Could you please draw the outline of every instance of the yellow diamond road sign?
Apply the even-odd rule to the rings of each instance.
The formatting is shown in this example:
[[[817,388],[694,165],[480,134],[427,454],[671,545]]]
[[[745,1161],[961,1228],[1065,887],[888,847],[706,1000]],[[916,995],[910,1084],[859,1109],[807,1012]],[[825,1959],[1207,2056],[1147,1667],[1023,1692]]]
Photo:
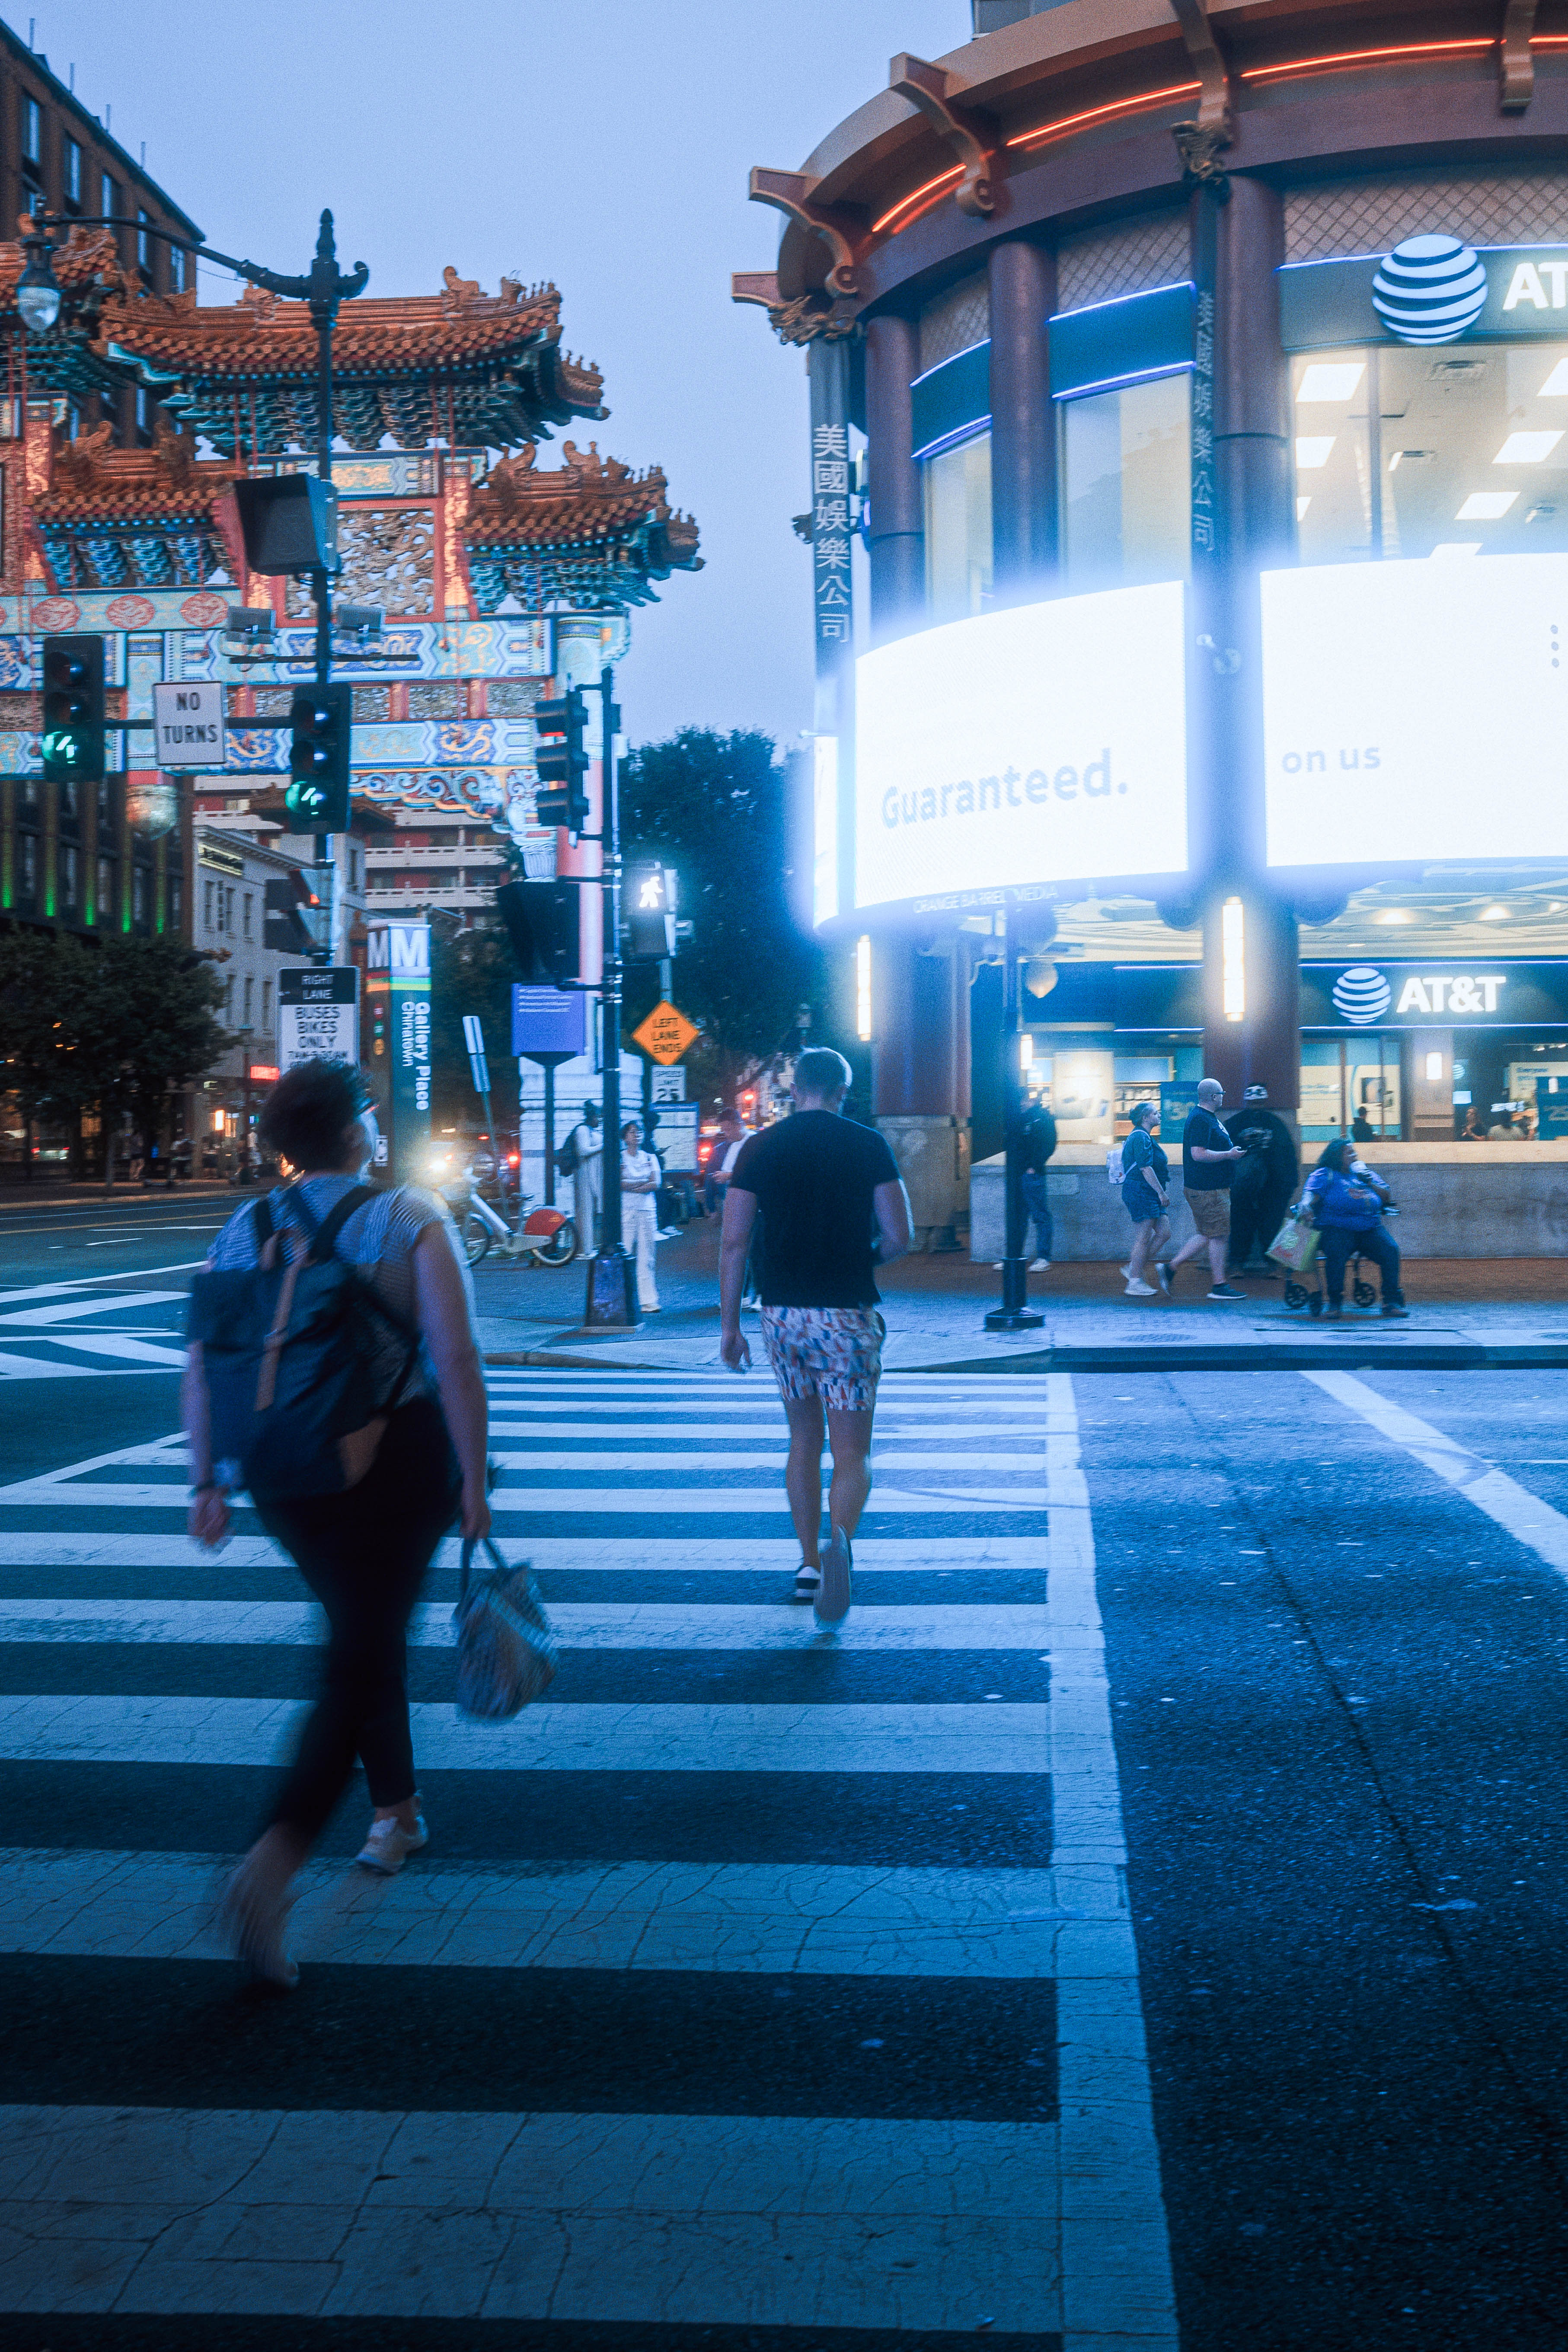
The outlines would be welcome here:
[[[698,1037],[699,1030],[669,1002],[661,1002],[633,1034],[634,1040],[661,1065],[673,1065]]]

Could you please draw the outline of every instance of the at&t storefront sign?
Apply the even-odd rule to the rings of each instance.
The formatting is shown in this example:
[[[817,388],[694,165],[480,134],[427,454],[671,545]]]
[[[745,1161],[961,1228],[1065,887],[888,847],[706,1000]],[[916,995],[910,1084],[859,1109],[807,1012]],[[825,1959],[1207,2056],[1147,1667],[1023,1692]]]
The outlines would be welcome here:
[[[1302,965],[1300,1022],[1304,1030],[1345,1030],[1489,1027],[1510,1030],[1536,1026],[1562,1027],[1568,1019],[1568,961],[1475,964],[1455,961]]]
[[[1400,241],[1388,253],[1287,265],[1279,271],[1282,338],[1286,351],[1300,351],[1389,341],[1418,347],[1449,344],[1472,336],[1482,340],[1562,339],[1568,331],[1568,244],[1474,247],[1447,230],[1436,229]]]

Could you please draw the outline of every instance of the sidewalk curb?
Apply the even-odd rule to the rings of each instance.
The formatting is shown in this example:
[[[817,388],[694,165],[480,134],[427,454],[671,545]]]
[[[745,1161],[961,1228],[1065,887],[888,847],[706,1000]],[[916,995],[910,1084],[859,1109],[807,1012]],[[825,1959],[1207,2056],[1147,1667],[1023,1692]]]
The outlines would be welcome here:
[[[560,1369],[608,1369],[625,1370],[676,1372],[694,1368],[673,1362],[658,1364],[598,1354],[590,1355],[551,1349],[526,1349],[516,1351],[485,1351],[482,1360],[486,1366]]]
[[[1568,1343],[1385,1342],[1348,1338],[1322,1341],[1266,1342],[1208,1346],[1057,1347],[994,1358],[963,1359],[900,1369],[938,1374],[1072,1371],[1155,1372],[1322,1369],[1328,1366],[1394,1369],[1447,1370],[1568,1367]]]

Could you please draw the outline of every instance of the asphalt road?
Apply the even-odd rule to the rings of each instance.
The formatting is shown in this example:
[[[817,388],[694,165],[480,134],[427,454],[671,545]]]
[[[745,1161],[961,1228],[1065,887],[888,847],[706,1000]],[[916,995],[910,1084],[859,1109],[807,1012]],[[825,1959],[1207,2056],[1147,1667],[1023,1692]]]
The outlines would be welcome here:
[[[573,2352],[868,2352],[967,2341],[1036,2347],[1550,2348],[1568,2346],[1563,1875],[1568,1801],[1568,1376],[1549,1372],[900,1377],[885,1391],[878,1490],[858,1551],[858,1607],[837,1640],[792,1606],[772,1387],[685,1375],[498,1373],[504,1541],[532,1555],[563,1649],[549,1700],[501,1732],[452,1717],[451,1559],[438,1566],[409,1662],[433,1847],[387,1888],[343,1879],[364,1815],[360,1793],[333,1823],[302,1920],[300,1993],[258,2001],[202,1934],[213,1871],[263,1811],[281,1714],[310,1686],[310,1627],[294,1572],[249,1530],[215,1560],[184,1545],[173,1365],[71,1343],[174,1349],[184,1283],[227,1202],[10,1211],[0,1223],[0,2048],[24,2221],[0,2255],[0,2343],[36,2352],[210,2342],[243,2347],[501,2345]],[[16,1318],[89,1298],[129,1303],[42,1323]]]

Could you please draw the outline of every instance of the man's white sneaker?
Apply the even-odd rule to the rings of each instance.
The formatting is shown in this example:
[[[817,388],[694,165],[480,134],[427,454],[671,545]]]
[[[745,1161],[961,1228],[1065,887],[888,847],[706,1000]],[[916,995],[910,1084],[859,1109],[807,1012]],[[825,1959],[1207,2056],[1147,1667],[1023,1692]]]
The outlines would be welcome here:
[[[1157,1295],[1153,1286],[1140,1279],[1128,1281],[1125,1286],[1124,1296],[1142,1297],[1153,1297]]]
[[[410,1832],[394,1815],[374,1821],[365,1843],[356,1858],[358,1864],[386,1876],[397,1874],[409,1855],[426,1845],[428,1832],[423,1813],[417,1813],[414,1829]]]
[[[820,1570],[808,1566],[803,1560],[797,1570],[795,1584],[795,1599],[799,1601],[815,1601],[821,1584]]]
[[[1048,1258],[1037,1257],[1029,1264],[1028,1271],[1041,1273],[1050,1270],[1051,1262]]]
[[[818,1622],[828,1626],[840,1624],[850,1610],[852,1596],[852,1558],[849,1541],[842,1530],[835,1528],[822,1554],[822,1577],[814,1605]]]

